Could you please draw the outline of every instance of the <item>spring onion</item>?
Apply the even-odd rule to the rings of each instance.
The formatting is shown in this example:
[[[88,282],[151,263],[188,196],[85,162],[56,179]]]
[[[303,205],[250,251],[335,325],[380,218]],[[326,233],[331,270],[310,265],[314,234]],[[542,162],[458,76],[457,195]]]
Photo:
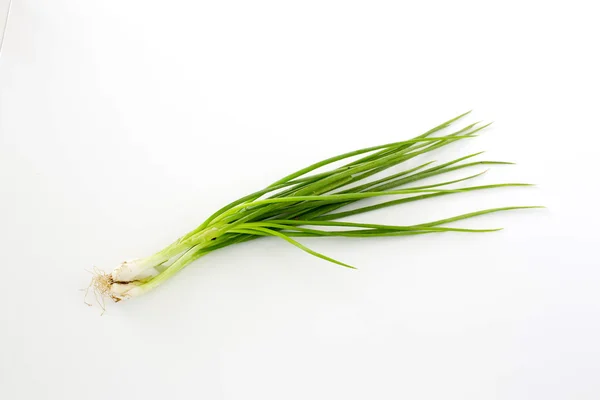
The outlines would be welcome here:
[[[136,297],[158,286],[197,259],[223,247],[267,236],[279,238],[314,256],[348,268],[354,267],[308,248],[296,239],[304,237],[347,237],[362,238],[388,236],[404,236],[443,232],[490,232],[498,229],[465,229],[445,226],[450,223],[482,215],[503,211],[538,207],[534,206],[507,207],[487,209],[420,224],[403,226],[339,221],[340,219],[395,205],[459,193],[513,186],[529,186],[522,183],[507,183],[449,189],[441,187],[478,177],[481,173],[454,180],[406,188],[407,184],[461,169],[479,165],[512,164],[499,161],[471,161],[479,152],[435,166],[428,162],[376,180],[367,180],[367,178],[419,156],[455,142],[475,137],[476,133],[487,126],[476,123],[442,136],[433,136],[469,113],[464,113],[412,139],[362,149],[339,155],[308,166],[275,182],[266,188],[243,197],[225,206],[210,216],[199,226],[150,257],[123,262],[109,274],[95,269],[91,287],[99,298],[109,297],[115,301]],[[393,197],[394,199],[367,206],[360,206],[363,199]],[[355,160],[318,174],[313,171],[350,158]]]

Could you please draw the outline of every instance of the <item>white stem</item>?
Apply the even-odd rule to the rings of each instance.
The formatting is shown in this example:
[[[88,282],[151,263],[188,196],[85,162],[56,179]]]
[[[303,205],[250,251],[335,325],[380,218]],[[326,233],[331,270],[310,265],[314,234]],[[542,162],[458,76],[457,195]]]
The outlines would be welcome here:
[[[128,283],[124,284],[115,282],[110,285],[110,296],[114,299],[122,300],[137,296],[141,294],[145,291],[138,282]]]
[[[147,259],[133,259],[135,260],[126,261],[112,271],[111,276],[114,282],[128,282],[138,280],[157,275],[159,273],[153,268],[157,266],[152,263],[149,263]]]

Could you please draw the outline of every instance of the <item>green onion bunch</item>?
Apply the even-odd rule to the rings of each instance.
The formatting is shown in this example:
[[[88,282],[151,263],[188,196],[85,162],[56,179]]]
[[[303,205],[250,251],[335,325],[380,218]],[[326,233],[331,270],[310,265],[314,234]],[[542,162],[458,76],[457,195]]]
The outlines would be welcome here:
[[[326,159],[295,172],[258,191],[243,197],[223,207],[211,215],[199,226],[152,256],[124,262],[110,273],[96,272],[92,284],[95,293],[118,301],[140,295],[158,286],[195,260],[221,248],[263,237],[276,237],[314,256],[348,268],[354,267],[308,248],[298,240],[304,237],[344,237],[363,238],[417,235],[441,232],[490,232],[498,229],[468,229],[445,226],[450,223],[494,212],[537,207],[533,206],[506,207],[481,210],[444,219],[406,226],[349,222],[344,219],[375,210],[431,198],[466,192],[514,186],[529,186],[523,183],[506,183],[450,189],[443,187],[477,177],[480,173],[449,181],[407,188],[402,187],[428,178],[480,165],[511,164],[499,161],[472,161],[479,153],[472,154],[437,165],[427,162],[375,180],[368,178],[420,156],[455,142],[475,137],[477,132],[488,126],[475,123],[443,136],[438,133],[468,114],[464,113],[412,139],[357,150]],[[350,158],[354,159],[339,167],[316,173],[315,171]],[[380,197],[388,200],[372,205],[364,205],[363,200]]]

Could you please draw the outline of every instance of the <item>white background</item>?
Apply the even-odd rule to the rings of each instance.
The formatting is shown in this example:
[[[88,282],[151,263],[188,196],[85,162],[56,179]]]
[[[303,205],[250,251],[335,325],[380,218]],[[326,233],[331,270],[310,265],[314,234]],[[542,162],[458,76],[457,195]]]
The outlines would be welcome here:
[[[336,399],[600,399],[600,284],[597,145],[600,82],[598,52],[600,29],[593,1],[302,1],[55,1],[14,0],[0,61],[0,399]],[[499,214],[464,222],[462,226],[507,228],[492,234],[446,234],[370,240],[314,239],[304,243],[360,268],[355,272],[328,263],[272,238],[223,249],[196,262],[156,291],[135,300],[108,305],[106,314],[84,305],[81,289],[88,285],[92,265],[109,270],[125,259],[149,255],[192,228],[218,207],[308,164],[344,151],[412,137],[472,107],[475,111],[467,121],[492,120],[496,123],[477,139],[455,144],[428,157],[444,161],[479,150],[489,150],[480,158],[517,161],[517,166],[497,166],[472,184],[514,181],[534,182],[540,186],[463,194],[401,206],[362,216],[361,220],[402,224],[420,222],[492,206],[542,204],[550,208]]]
[[[0,0],[0,51],[3,40],[3,36],[7,21],[9,8],[11,0]]]

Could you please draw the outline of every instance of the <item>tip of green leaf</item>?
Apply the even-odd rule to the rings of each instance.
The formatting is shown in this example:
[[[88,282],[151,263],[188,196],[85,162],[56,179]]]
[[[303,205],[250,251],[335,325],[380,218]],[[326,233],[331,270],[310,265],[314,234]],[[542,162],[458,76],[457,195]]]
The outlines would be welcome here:
[[[454,122],[464,117],[472,112],[472,110],[470,110],[452,119],[447,122],[447,125],[449,125]]]

